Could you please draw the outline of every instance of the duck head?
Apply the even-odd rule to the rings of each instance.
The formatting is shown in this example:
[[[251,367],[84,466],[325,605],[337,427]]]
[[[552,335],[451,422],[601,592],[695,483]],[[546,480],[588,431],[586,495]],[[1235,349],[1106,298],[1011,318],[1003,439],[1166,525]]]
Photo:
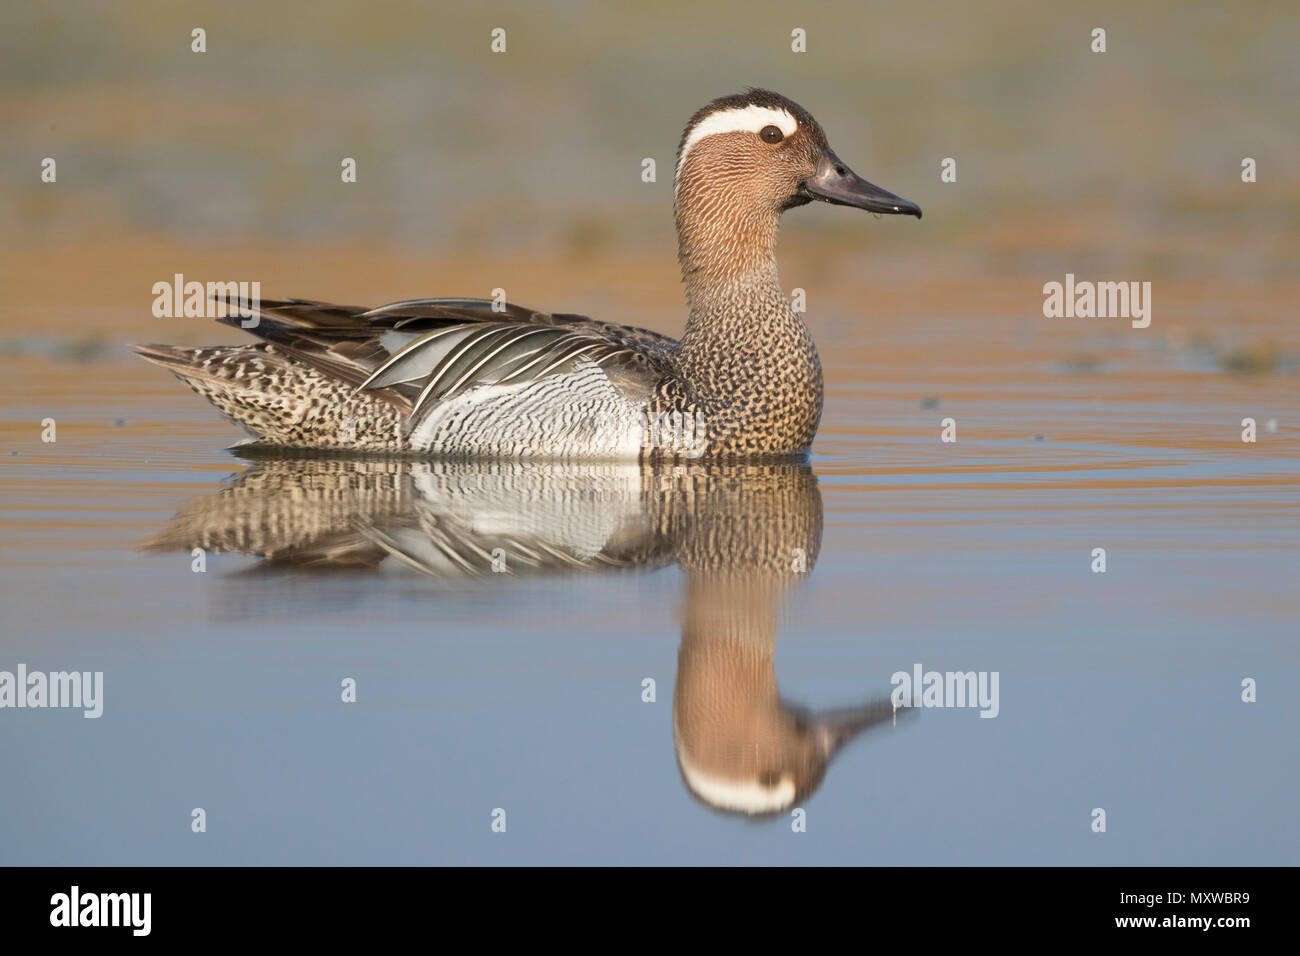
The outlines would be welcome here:
[[[695,113],[684,130],[677,156],[676,188],[679,199],[683,190],[726,188],[735,204],[757,211],[781,211],[814,201],[850,206],[881,214],[923,215],[919,206],[859,177],[834,153],[820,124],[801,106],[774,92],[754,88],[745,93],[718,98]]]
[[[860,208],[878,214],[922,216],[919,206],[858,176],[831,148],[823,128],[805,109],[778,93],[754,88],[747,92],[718,98],[695,113],[683,132],[676,157],[675,206],[682,263],[687,274],[704,271],[717,281],[763,266],[772,259],[777,222],[783,211],[815,201]]]

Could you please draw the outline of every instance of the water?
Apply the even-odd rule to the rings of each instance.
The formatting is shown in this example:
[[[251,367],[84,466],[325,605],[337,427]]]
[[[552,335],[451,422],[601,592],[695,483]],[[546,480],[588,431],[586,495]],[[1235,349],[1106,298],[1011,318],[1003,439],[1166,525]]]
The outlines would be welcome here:
[[[103,711],[0,709],[0,863],[947,863],[1300,864],[1295,814],[1300,433],[1296,70],[1300,6],[1273,2],[1230,17],[1217,2],[1102,7],[1110,51],[1090,52],[1091,23],[1042,3],[845,5],[623,5],[558,1],[508,10],[509,54],[494,56],[479,8],[322,0],[305,19],[296,4],[232,2],[199,10],[141,0],[98,6],[52,1],[0,8],[0,536],[0,669],[103,671]],[[258,281],[264,294],[374,304],[425,296],[491,296],[680,334],[683,313],[672,214],[674,149],[693,110],[750,82],[782,91],[811,110],[852,169],[925,208],[920,223],[816,205],[785,216],[779,250],[784,287],[803,289],[828,378],[826,411],[809,468],[672,471],[484,468],[480,473],[355,462],[245,460],[225,450],[241,434],[164,372],[128,355],[128,341],[212,345],[242,337],[203,320],[152,317],[155,282]],[[1152,323],[1042,317],[1043,285],[1077,279],[1152,282]],[[885,710],[895,672],[997,672],[998,708]],[[753,819],[706,803],[781,804],[791,789],[807,832],[784,809]],[[357,159],[358,182],[340,182],[341,158]],[[192,571],[194,540],[206,542],[206,571]],[[194,26],[207,28],[208,53],[190,51]],[[807,30],[808,54],[790,51],[792,28]],[[957,182],[939,180],[943,158],[957,159]],[[42,159],[57,159],[57,182],[41,182]],[[862,724],[826,765],[818,755]],[[1244,157],[1258,161],[1257,182],[1241,181]],[[1243,679],[1258,681],[1258,701],[1242,703]],[[515,574],[490,571],[495,547]]]
[[[369,863],[1296,863],[1297,487],[1294,392],[1288,375],[1232,376],[1183,349],[1150,349],[1136,336],[1115,346],[1105,372],[1064,370],[1056,340],[1022,328],[1016,346],[963,377],[978,349],[908,353],[904,344],[937,340],[938,323],[876,331],[870,352],[846,323],[817,326],[828,367],[828,413],[809,465],[656,467],[482,465],[239,457],[224,449],[238,434],[175,382],[114,349],[86,365],[35,353],[13,363],[3,411],[4,669],[103,671],[103,717],[53,709],[0,711],[4,864]],[[997,717],[969,708],[893,710],[891,675],[923,670],[998,673]],[[1238,408],[1261,409],[1256,444],[1241,443]],[[39,420],[56,418],[57,442],[41,443]],[[940,420],[957,420],[957,443],[940,442]],[[1242,703],[1242,679],[1258,681],[1258,703]],[[805,812],[806,832],[794,833],[789,803]],[[192,809],[206,811],[207,833],[191,832]],[[1107,833],[1089,828],[1097,807],[1107,811]],[[356,703],[342,702],[344,678],[356,680]],[[1096,547],[1106,548],[1106,573],[1092,572]],[[196,546],[206,548],[206,571],[193,571]],[[506,833],[491,830],[496,809],[505,810]]]

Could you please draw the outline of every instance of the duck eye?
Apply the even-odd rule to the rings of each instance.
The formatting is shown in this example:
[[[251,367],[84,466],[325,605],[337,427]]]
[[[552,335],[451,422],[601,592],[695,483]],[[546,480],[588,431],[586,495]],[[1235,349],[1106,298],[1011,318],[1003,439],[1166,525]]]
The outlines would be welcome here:
[[[758,133],[765,142],[773,144],[781,142],[784,138],[782,131],[776,125],[767,125]]]

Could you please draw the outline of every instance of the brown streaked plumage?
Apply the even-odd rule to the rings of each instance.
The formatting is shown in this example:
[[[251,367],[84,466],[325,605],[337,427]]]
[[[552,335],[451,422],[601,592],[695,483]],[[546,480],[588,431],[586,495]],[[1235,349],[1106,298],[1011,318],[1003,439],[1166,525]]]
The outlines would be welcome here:
[[[785,210],[817,200],[885,213],[921,215],[919,207],[857,177],[835,156],[820,125],[806,110],[775,92],[752,90],[715,100],[694,114],[679,143],[674,206],[689,317],[681,339],[592,319],[470,299],[415,300],[367,310],[296,299],[260,304],[257,345],[195,349],[141,345],[141,356],[167,368],[264,443],[308,448],[473,457],[588,459],[728,457],[801,454],[810,448],[820,419],[823,397],[821,365],[810,333],[780,288],[774,253],[779,220]]]

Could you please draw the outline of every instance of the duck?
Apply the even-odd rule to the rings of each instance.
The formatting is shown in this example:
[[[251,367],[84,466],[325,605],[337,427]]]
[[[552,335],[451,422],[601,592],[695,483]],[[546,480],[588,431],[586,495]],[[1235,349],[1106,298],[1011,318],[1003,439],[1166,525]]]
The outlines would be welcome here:
[[[253,344],[205,347],[135,345],[142,358],[165,368],[250,434],[252,444],[324,451],[470,458],[583,460],[746,458],[808,454],[820,422],[824,396],[822,368],[810,331],[780,286],[775,251],[779,221],[785,211],[817,201],[885,215],[922,216],[920,206],[858,177],[832,150],[824,129],[805,108],[773,91],[753,88],[713,100],[693,114],[679,140],[674,171],[674,213],[688,317],[681,338],[574,314],[542,311],[498,300],[451,298],[406,300],[371,309],[304,299],[253,302],[247,316],[223,315],[217,321],[248,330],[260,340]]]

